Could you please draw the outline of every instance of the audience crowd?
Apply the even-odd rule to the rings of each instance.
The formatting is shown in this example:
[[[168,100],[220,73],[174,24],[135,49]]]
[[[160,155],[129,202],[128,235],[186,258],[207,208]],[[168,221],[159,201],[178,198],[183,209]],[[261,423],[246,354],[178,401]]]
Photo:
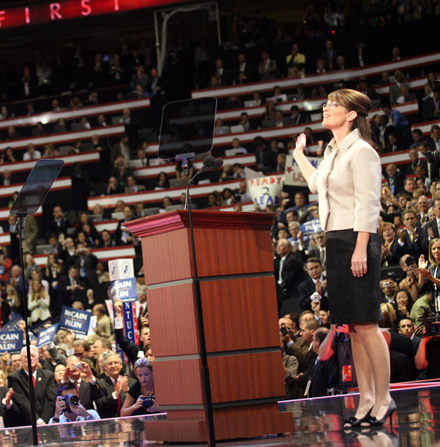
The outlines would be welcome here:
[[[7,148],[0,153],[1,186],[15,185],[23,177],[7,168],[13,163],[88,151],[99,151],[99,166],[92,169],[78,163],[71,168],[72,203],[55,203],[42,220],[28,215],[21,235],[14,216],[9,216],[2,229],[11,235],[10,247],[0,247],[1,316],[3,325],[22,312],[22,295],[28,296],[25,315],[35,333],[59,320],[62,305],[93,312],[96,322],[89,337],[79,338],[74,332],[59,330],[51,343],[39,349],[32,347],[32,373],[28,369],[25,353],[2,353],[0,368],[0,412],[8,426],[30,424],[27,376],[34,375],[38,424],[109,418],[160,411],[154,400],[153,364],[147,308],[148,294],[144,284],[140,242],[123,227],[125,222],[146,215],[143,202],[129,207],[120,199],[111,210],[98,205],[88,211],[87,199],[92,196],[107,196],[158,189],[164,191],[161,208],[185,203],[185,193],[176,204],[167,195],[171,176],[162,171],[156,179],[138,180],[131,166],[134,160],[142,166],[161,162],[146,156],[151,139],[140,137],[139,129],[147,128],[137,110],[124,109],[119,120],[127,130],[115,141],[93,135],[89,141],[77,141],[67,148],[50,143],[41,148],[30,142],[24,151]],[[253,118],[244,110],[236,124],[244,131],[304,124],[309,145],[320,143],[318,156],[322,156],[330,134],[313,132],[306,124],[320,118],[294,104],[287,110],[281,107],[286,101],[325,100],[327,93],[337,87],[354,87],[368,95],[379,112],[370,118],[376,150],[383,154],[407,149],[408,159],[406,165],[386,164],[383,171],[382,210],[378,229],[382,238],[383,333],[390,347],[393,382],[440,378],[439,323],[433,314],[439,310],[440,262],[440,126],[431,123],[429,133],[411,125],[439,119],[439,94],[435,87],[435,70],[427,75],[420,70],[383,72],[379,78],[364,78],[311,88],[301,85],[285,93],[277,85],[270,93],[255,90],[248,105],[235,95],[219,102],[222,109],[264,106],[264,114]],[[315,11],[313,2],[307,2],[303,25],[289,34],[258,13],[252,16],[235,16],[233,30],[235,40],[226,42],[213,53],[203,41],[192,47],[181,39],[171,46],[163,76],[159,76],[152,53],[143,42],[131,49],[124,40],[118,50],[87,55],[76,47],[68,65],[69,77],[45,64],[23,67],[22,76],[14,78],[13,88],[0,91],[4,100],[26,99],[1,106],[1,120],[48,111],[66,111],[100,104],[101,86],[113,87],[111,100],[150,98],[153,106],[161,106],[165,100],[178,98],[178,90],[230,85],[303,76],[365,66],[377,62],[372,54],[365,54],[362,42],[356,44],[354,55],[338,51],[334,39],[326,39],[330,29],[351,29],[354,11],[342,11],[330,5],[322,16]],[[325,234],[302,232],[303,223],[319,218],[317,203],[309,203],[303,191],[285,189],[280,207],[276,208],[272,233],[275,285],[280,318],[279,329],[287,399],[344,393],[357,385],[347,328],[332,326],[327,297]],[[135,270],[138,285],[140,345],[133,344],[123,336],[121,302],[114,303],[116,317],[109,315],[104,301],[108,298],[109,273],[107,264],[98,260],[92,249],[133,245],[136,249]],[[255,153],[256,164],[253,168],[266,174],[285,171],[286,155],[295,143],[295,134],[290,140],[256,138],[250,143],[242,143],[239,137],[231,137],[231,147],[235,154]],[[111,117],[101,114],[26,127],[5,127],[3,141],[111,126]],[[195,203],[199,208],[233,204],[237,211],[250,199],[242,163],[225,164],[222,171],[211,173],[213,181],[241,180],[238,189],[221,188]],[[377,20],[376,25],[416,19],[390,9],[372,13],[367,21]],[[292,36],[318,39],[322,44],[318,51],[305,52]],[[94,224],[113,217],[119,220],[116,231],[98,231]],[[411,116],[400,113],[398,105],[417,100],[420,112]],[[48,256],[43,268],[33,259],[39,245],[44,245]],[[424,90],[410,90],[410,78],[425,75]],[[388,48],[388,61],[396,61],[405,55],[399,47]],[[287,53],[272,55],[269,49],[279,42],[291,47]],[[215,134],[229,133],[229,127],[219,117],[215,125]],[[25,252],[24,281],[19,263],[20,238]],[[56,96],[67,87],[78,92],[69,97]],[[390,85],[388,95],[379,94],[377,88]],[[182,179],[182,166],[176,166],[175,179]],[[117,346],[127,355],[125,364],[117,351]],[[224,149],[215,148],[216,155],[225,155]]]

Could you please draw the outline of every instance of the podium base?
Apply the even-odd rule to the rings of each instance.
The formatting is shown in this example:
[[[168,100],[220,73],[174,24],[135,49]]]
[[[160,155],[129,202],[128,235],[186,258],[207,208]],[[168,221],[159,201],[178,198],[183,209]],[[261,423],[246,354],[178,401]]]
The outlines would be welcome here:
[[[214,418],[215,436],[216,440],[224,440],[244,438],[252,438],[272,434],[280,434],[293,431],[293,418],[291,413],[280,413],[276,412],[247,415],[223,414],[214,414]],[[204,417],[184,418],[145,421],[146,436],[148,440],[175,442],[207,442],[207,433]]]

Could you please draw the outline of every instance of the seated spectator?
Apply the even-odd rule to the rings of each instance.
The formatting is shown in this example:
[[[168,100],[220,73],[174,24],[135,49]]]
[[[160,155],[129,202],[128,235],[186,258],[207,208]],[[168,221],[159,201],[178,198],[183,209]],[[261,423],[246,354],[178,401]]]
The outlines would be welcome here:
[[[265,111],[262,116],[262,120],[264,121],[275,120],[276,118],[276,109],[275,102],[271,100],[267,100],[265,107]]]
[[[242,126],[243,126],[243,130],[246,132],[253,129],[254,127],[254,126],[249,119],[249,115],[245,112],[242,112],[240,116],[240,120],[238,124]]]
[[[135,193],[139,192],[144,191],[146,190],[145,186],[140,184],[137,184],[135,177],[131,175],[127,177],[125,189],[124,188],[125,193]]]
[[[136,382],[136,380],[121,374],[123,366],[121,358],[117,353],[110,352],[104,356],[104,361],[103,363],[105,374],[104,378],[98,380],[98,385],[100,392],[100,396],[96,401],[97,408],[101,418],[110,418],[119,417],[127,394],[129,390]]]
[[[234,138],[232,141],[232,149],[234,149],[236,155],[241,154],[247,154],[248,152],[246,148],[242,146],[240,141],[239,138]]]
[[[271,150],[266,146],[265,140],[261,137],[255,137],[254,140],[255,149],[256,165],[257,170],[261,171],[265,173],[273,172],[275,165]]]
[[[396,299],[396,307],[397,305],[396,314],[396,320],[398,325],[401,319],[410,319],[410,312],[412,305],[412,301],[410,293],[406,290],[401,289],[397,292]]]
[[[405,142],[400,139],[402,138],[399,138],[399,134],[397,131],[393,130],[387,134],[387,140],[385,143],[385,147],[384,152],[388,153],[400,151],[405,150],[406,146]]]
[[[142,358],[137,360],[134,366],[134,373],[137,379],[137,382],[131,386],[126,396],[125,401],[121,409],[121,416],[143,415],[160,411],[160,408],[156,405],[154,391],[154,384],[152,363],[150,359]]]
[[[424,121],[428,121],[437,120],[440,115],[440,91],[434,90],[426,96],[423,100],[423,105],[422,112]]]
[[[44,146],[44,150],[42,156],[43,158],[54,157],[55,157],[60,155],[59,151],[55,148],[53,144],[47,144]]]
[[[184,169],[181,161],[179,161],[176,166],[176,171],[175,171],[177,180],[178,179],[186,179],[186,177]],[[189,168],[188,178],[192,178],[195,172],[195,170],[191,161],[188,161],[188,170]]]
[[[100,248],[107,248],[112,247],[117,245],[112,236],[110,232],[106,229],[104,229],[101,233],[101,237]]]
[[[268,52],[264,50],[261,54],[261,61],[258,68],[258,72],[260,81],[266,81],[271,80],[276,78],[278,74],[277,64],[275,60],[271,59]]]
[[[288,68],[293,66],[296,65],[303,76],[305,74],[306,56],[302,53],[300,53],[299,47],[297,43],[294,43],[291,48],[291,52],[290,54],[286,56],[286,65]]]
[[[14,156],[14,151],[11,147],[7,147],[0,155],[0,163],[6,163],[15,162],[17,161],[15,155]]]
[[[116,177],[112,176],[110,177],[109,177],[107,186],[105,192],[106,195],[109,195],[122,194],[124,191],[123,187],[120,185]]]
[[[52,212],[53,216],[53,220],[48,223],[48,227],[46,233],[46,239],[50,235],[55,234],[59,238],[61,234],[65,239],[67,236],[67,229],[71,226],[65,217],[62,209],[60,205],[55,205]]]
[[[114,235],[116,243],[119,245],[131,244],[133,240],[132,236],[128,229],[123,226],[126,222],[133,220],[133,211],[131,207],[125,206],[123,210],[124,218],[118,222],[118,225]]]
[[[69,131],[69,128],[67,123],[65,119],[61,118],[57,120],[56,124],[54,124],[53,128],[53,132],[56,133],[64,133]]]
[[[37,368],[39,360],[39,351],[34,345],[30,346],[31,352],[31,372],[34,384],[35,402],[36,417],[38,425],[48,423],[54,412],[56,392],[55,385],[52,372]],[[12,399],[11,413],[15,416],[13,425],[18,426],[31,425],[31,420],[29,394],[29,377],[26,347],[21,350],[20,357],[21,368],[10,374],[8,378],[8,386],[12,388],[14,392]]]
[[[37,150],[36,151],[34,144],[30,143],[27,145],[27,149],[23,156],[23,161],[37,160],[41,158],[41,152]]]
[[[344,56],[340,54],[336,58],[336,63],[334,69],[334,70],[338,70],[340,71],[345,70],[349,67],[346,67],[346,61]]]
[[[135,89],[136,85],[140,85],[145,89],[147,88],[148,80],[149,80],[147,75],[145,72],[145,67],[142,65],[138,65],[135,72],[132,77],[130,84],[131,90]]]
[[[233,173],[232,164],[231,164],[228,163],[223,165],[222,172],[218,180],[218,182],[228,181],[229,180],[233,179]]]
[[[79,397],[77,387],[72,383],[68,382],[60,385],[57,390],[57,394],[54,413],[53,417],[49,420],[48,424],[59,423],[63,423],[85,421],[96,420],[100,419],[99,413],[92,409],[87,410],[79,401],[76,405],[73,400],[66,402],[66,396],[72,396]]]
[[[166,189],[170,187],[169,179],[168,174],[162,171],[162,172],[159,173],[155,184],[155,187],[160,188],[162,188]]]
[[[292,125],[298,124],[306,121],[306,119],[300,111],[298,106],[297,105],[293,105],[290,109],[290,117],[289,115],[290,120],[293,120]]]
[[[280,128],[280,127],[284,127],[284,121],[283,123],[284,116],[283,112],[281,110],[277,110],[275,114],[275,127]]]
[[[220,206],[221,205],[220,201],[216,192],[211,192],[213,193],[209,193],[207,197],[207,202],[205,207],[207,208]]]

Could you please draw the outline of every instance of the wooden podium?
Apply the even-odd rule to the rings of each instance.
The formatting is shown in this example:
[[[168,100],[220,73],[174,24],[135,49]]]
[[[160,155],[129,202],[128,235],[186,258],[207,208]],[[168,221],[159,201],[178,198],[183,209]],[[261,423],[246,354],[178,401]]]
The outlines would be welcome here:
[[[193,220],[197,267],[200,285],[208,366],[210,377],[215,435],[217,440],[251,437],[293,431],[293,419],[291,413],[278,413],[277,401],[284,396],[284,374],[279,344],[278,318],[270,234],[273,215],[258,213],[241,213],[195,210]],[[157,357],[154,366],[155,389],[158,405],[167,412],[167,420],[146,421],[147,439],[174,442],[207,442],[195,304],[193,264],[188,211],[178,210],[132,221],[124,224],[134,234],[141,237],[145,282],[149,287],[147,295],[153,354]]]

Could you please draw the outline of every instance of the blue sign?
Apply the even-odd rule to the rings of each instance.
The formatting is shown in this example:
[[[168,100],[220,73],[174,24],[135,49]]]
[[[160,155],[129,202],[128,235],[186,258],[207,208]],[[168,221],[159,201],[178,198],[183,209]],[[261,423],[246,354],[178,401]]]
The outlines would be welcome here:
[[[136,329],[134,319],[135,319],[134,306],[132,302],[128,301],[123,301],[123,316],[124,320],[125,336],[133,343],[137,343],[136,336]]]
[[[9,320],[2,328],[0,331],[0,332],[13,331],[19,330],[19,322],[23,320],[23,319],[20,314],[16,314],[13,319]]]
[[[20,352],[23,347],[23,331],[7,331],[5,332],[0,332],[0,352],[9,352],[11,353]]]
[[[39,348],[52,342],[55,335],[58,329],[59,324],[56,324],[46,329],[41,330],[38,334],[37,344],[37,348]]]
[[[314,220],[303,223],[305,224],[300,225],[300,231],[305,235],[319,233],[323,231],[321,225],[320,219],[314,219]]]
[[[82,335],[87,335],[89,329],[90,321],[92,315],[91,311],[86,311],[78,310],[65,306],[63,306],[60,319],[59,326],[60,329],[70,329],[75,332]]]
[[[109,290],[110,296],[114,303],[115,299],[119,299],[122,301],[137,301],[137,293],[136,278],[129,278],[127,279],[111,281]]]

